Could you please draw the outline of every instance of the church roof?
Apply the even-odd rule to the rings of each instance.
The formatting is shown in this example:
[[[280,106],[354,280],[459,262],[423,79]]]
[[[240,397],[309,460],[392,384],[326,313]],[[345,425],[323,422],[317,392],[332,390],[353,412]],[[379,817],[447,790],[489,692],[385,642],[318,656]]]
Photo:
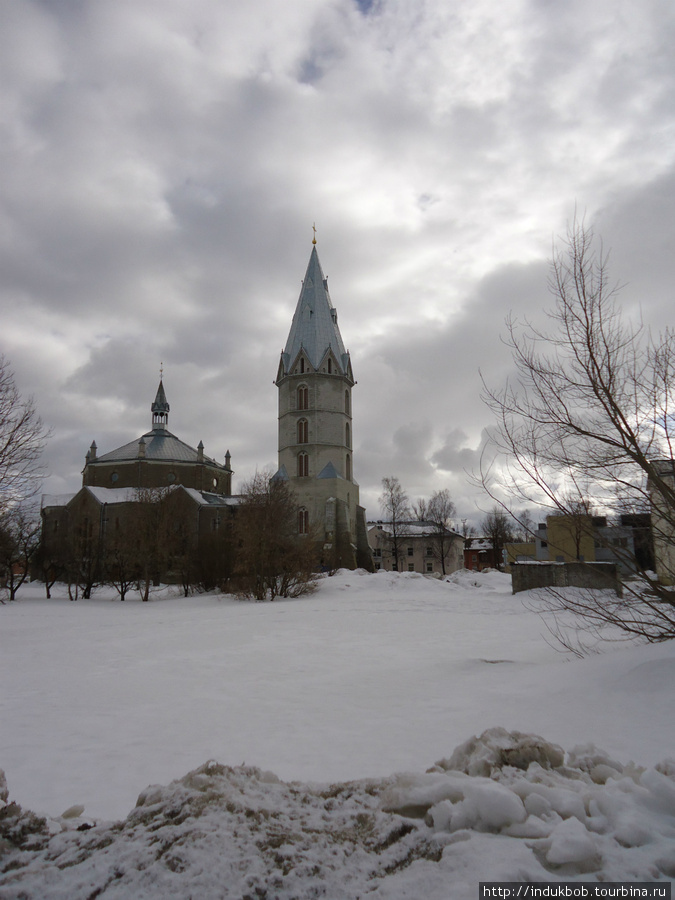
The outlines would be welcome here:
[[[152,429],[139,438],[100,456],[96,456],[96,445],[93,441],[91,450],[87,457],[87,465],[92,465],[136,461],[140,458],[151,461],[164,462],[205,464],[229,471],[229,451],[224,465],[205,455],[201,441],[197,449],[190,446],[168,431],[167,425],[170,408],[161,377],[155,399],[151,405],[152,417]]]
[[[287,373],[302,348],[313,367],[317,370],[329,347],[343,372],[348,372],[349,356],[345,349],[337,323],[337,312],[333,306],[328,290],[327,281],[323,273],[315,246],[313,246],[309,262],[294,315],[288,339],[282,355],[283,370]]]
[[[97,457],[89,462],[89,465],[136,460],[139,458],[139,444],[141,440],[145,443],[144,459],[165,462],[196,463],[200,462],[221,468],[226,467],[205,455],[201,458],[198,450],[190,446],[162,427],[157,427],[143,435],[139,438],[103,455]]]

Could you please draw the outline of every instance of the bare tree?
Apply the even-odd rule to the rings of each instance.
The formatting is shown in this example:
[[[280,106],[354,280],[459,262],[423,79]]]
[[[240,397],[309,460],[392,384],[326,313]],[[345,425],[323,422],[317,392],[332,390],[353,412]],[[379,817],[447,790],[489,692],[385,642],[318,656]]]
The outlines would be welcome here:
[[[524,543],[533,541],[536,533],[536,524],[529,509],[524,509],[516,512],[513,516],[512,528],[513,534],[513,540]]]
[[[32,398],[23,399],[18,391],[13,374],[5,357],[0,354],[0,510],[34,495],[37,490],[42,472],[40,459],[48,433],[38,415]]]
[[[172,489],[160,487],[156,488],[136,488],[134,513],[127,530],[127,535],[136,553],[138,578],[137,587],[143,601],[148,602],[151,587],[160,583],[161,576],[166,570],[168,557],[170,530],[170,518],[165,500]]]
[[[15,601],[18,590],[29,576],[30,565],[39,548],[41,527],[39,512],[33,507],[15,504],[8,507],[0,515],[0,587],[4,588],[10,601]]]
[[[511,517],[499,506],[494,506],[485,516],[481,523],[482,533],[492,544],[494,563],[500,571],[503,567],[504,548],[506,544],[512,540],[513,536],[511,521]]]
[[[239,595],[248,599],[273,600],[277,597],[297,597],[315,590],[318,564],[316,542],[312,534],[299,534],[299,510],[295,497],[285,480],[272,478],[270,472],[265,471],[256,473],[243,487],[244,502],[238,507],[234,529],[236,549],[235,568]]]
[[[417,518],[429,526],[429,537],[434,558],[440,562],[442,574],[446,575],[446,559],[453,542],[453,535],[450,522],[456,513],[455,505],[452,500],[448,489],[442,489],[434,492],[429,500],[420,499],[415,505],[413,509]]]
[[[412,517],[412,512],[408,496],[397,477],[389,476],[382,479],[382,492],[380,496],[380,504],[384,519],[387,524],[388,539],[392,560],[392,567],[398,571],[404,554],[404,547],[403,538],[409,534],[409,524]]]
[[[672,547],[675,530],[675,470],[673,466],[673,403],[675,399],[675,348],[673,330],[654,335],[641,324],[626,323],[617,302],[617,286],[610,282],[605,253],[595,249],[592,231],[575,220],[561,249],[554,254],[549,285],[554,300],[547,329],[507,319],[507,338],[518,373],[516,380],[495,391],[484,384],[484,398],[499,420],[493,441],[507,460],[497,475],[495,464],[482,472],[482,482],[496,500],[504,489],[517,504],[533,503],[570,516],[591,493],[597,506],[610,515],[620,503],[651,509],[655,542]],[[590,599],[575,610],[590,624],[615,624],[626,633],[657,642],[675,637],[675,607],[670,586],[675,580],[674,559],[665,552],[660,555],[660,577],[645,569],[635,555],[631,561],[648,587],[627,585],[622,601],[610,604]]]
[[[461,533],[466,542],[466,539],[476,535],[477,531],[475,526],[469,523],[468,519],[464,518],[461,521]]]

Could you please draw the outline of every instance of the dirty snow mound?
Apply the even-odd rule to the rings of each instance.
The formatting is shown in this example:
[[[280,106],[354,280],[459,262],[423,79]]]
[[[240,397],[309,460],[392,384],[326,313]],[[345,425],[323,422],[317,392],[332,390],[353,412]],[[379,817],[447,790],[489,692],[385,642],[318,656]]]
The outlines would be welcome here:
[[[449,886],[458,900],[476,897],[479,881],[671,881],[675,876],[675,762],[668,760],[649,770],[620,764],[592,745],[576,748],[564,758],[563,750],[539,737],[494,728],[466,742],[424,774],[402,774],[383,779],[326,785],[281,782],[275,775],[250,767],[229,768],[212,761],[169,785],[147,787],[125,822],[90,826],[73,818],[37,822],[34,840],[25,834],[22,842],[5,842],[0,868],[0,897],[4,900],[85,900],[90,897],[118,898],[251,897],[306,900],[320,895],[336,900],[365,896],[398,900],[412,896],[446,900]]]

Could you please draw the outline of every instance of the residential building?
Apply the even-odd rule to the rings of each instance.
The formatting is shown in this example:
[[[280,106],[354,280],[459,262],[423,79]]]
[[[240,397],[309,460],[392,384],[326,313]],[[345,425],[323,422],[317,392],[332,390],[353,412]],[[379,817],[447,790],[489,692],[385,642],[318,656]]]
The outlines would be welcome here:
[[[545,523],[540,523],[535,534],[536,560],[544,562],[607,562],[617,564],[619,573],[625,576],[636,571],[636,563],[648,562],[653,556],[650,551],[649,528],[649,519],[642,516],[623,516],[618,525],[608,525],[606,516],[579,515],[556,515],[548,516]]]
[[[495,553],[491,539],[483,537],[477,536],[475,537],[467,537],[464,542],[463,560],[465,568],[474,571],[481,571],[487,568],[498,568],[498,562],[495,557]]]
[[[415,521],[400,523],[400,535],[397,539],[399,550],[398,559],[395,555],[391,523],[384,521],[369,521],[368,526],[368,541],[372,555],[374,570],[418,572],[422,574],[438,576],[451,573],[463,567],[463,537],[449,529],[440,529],[433,523]]]
[[[661,584],[666,585],[675,585],[675,514],[672,507],[668,505],[662,491],[655,492],[650,484],[651,507],[653,531],[655,565],[656,573]],[[653,461],[656,474],[664,483],[666,494],[668,489],[675,490],[675,460],[669,459]]]

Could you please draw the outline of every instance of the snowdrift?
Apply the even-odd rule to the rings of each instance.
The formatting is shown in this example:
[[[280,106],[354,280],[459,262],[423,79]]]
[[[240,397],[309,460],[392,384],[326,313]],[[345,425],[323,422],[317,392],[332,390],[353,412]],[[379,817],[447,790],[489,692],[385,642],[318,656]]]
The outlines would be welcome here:
[[[5,900],[87,900],[91,898],[276,898],[280,900],[376,898],[476,899],[479,881],[610,880],[669,881],[675,878],[675,761],[666,761],[648,769],[618,762],[594,746],[577,747],[569,753],[538,736],[493,728],[467,741],[425,773],[326,785],[285,783],[269,772],[246,766],[233,768],[211,761],[168,785],[147,787],[124,822],[98,824],[81,817],[82,809],[71,809],[58,819],[43,819],[9,802],[5,782],[0,779],[2,858],[0,862],[0,896]]]

